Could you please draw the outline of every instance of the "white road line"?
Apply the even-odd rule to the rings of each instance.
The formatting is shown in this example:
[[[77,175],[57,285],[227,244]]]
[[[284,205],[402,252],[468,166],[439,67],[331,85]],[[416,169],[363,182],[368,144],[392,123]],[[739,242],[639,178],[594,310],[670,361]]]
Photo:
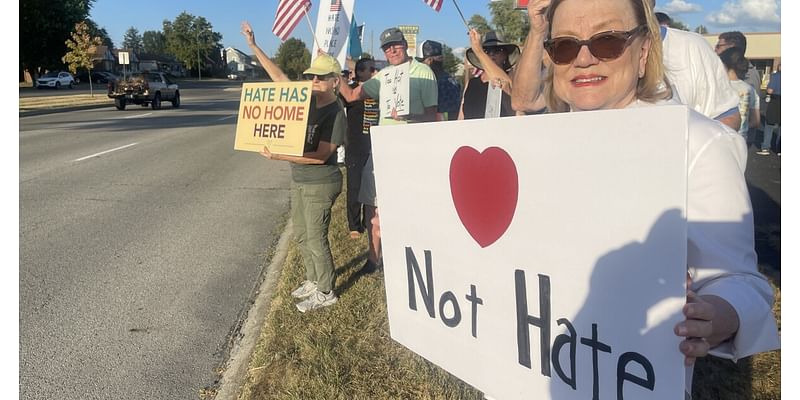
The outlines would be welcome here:
[[[220,121],[232,118],[237,116],[239,114],[233,114],[235,115],[230,115],[219,119],[215,121]]]
[[[81,161],[87,159],[105,154],[115,151],[127,148],[138,144],[138,141],[137,143],[133,143],[119,147],[101,152],[73,160],[73,162]]]
[[[145,116],[153,114],[153,112],[148,113],[144,114],[130,116],[124,117],[121,118],[125,119],[136,118]]]

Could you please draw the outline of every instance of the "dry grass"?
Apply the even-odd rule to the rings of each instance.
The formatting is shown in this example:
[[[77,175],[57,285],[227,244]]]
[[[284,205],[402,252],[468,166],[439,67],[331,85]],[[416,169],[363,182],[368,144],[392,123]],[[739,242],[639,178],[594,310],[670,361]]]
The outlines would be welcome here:
[[[358,273],[366,258],[366,240],[364,235],[357,241],[349,238],[344,206],[345,197],[342,193],[334,207],[330,237],[337,273],[336,289],[340,297],[338,304],[304,314],[297,312],[289,292],[304,279],[304,270],[296,244],[292,243],[264,329],[251,361],[245,385],[239,398],[243,400],[284,399],[482,399],[481,393],[465,383],[398,344],[390,338],[382,273],[362,276]],[[696,400],[713,399],[780,399],[780,352],[771,352],[742,360],[737,365],[727,360],[703,360],[696,367],[694,395]],[[780,288],[776,288],[777,297],[776,314],[780,318]]]
[[[92,96],[88,94],[82,94],[59,96],[47,96],[27,97],[19,99],[19,107],[20,111],[54,108],[59,108],[68,106],[72,106],[96,104],[104,104],[113,105],[113,100],[109,99],[104,91],[98,91]]]

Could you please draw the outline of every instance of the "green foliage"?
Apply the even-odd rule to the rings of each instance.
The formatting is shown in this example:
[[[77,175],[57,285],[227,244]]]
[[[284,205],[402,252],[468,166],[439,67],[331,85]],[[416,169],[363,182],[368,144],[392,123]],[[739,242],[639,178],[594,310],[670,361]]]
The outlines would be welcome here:
[[[34,76],[38,75],[40,69],[59,69],[64,67],[60,57],[68,51],[65,42],[70,36],[75,24],[86,19],[94,0],[65,0],[57,1],[35,0],[20,0],[19,7],[20,64],[23,69],[28,69]]]
[[[125,48],[131,50],[134,54],[138,54],[142,52],[143,48],[143,44],[142,37],[138,31],[135,27],[131,26],[125,33],[122,45],[124,49]]]
[[[671,19],[673,20],[669,23],[669,27],[672,28],[681,30],[686,31],[690,31],[689,26],[680,21],[675,19]]]
[[[478,14],[475,14],[469,19],[468,24],[469,26],[475,29],[482,35],[489,31],[493,30],[486,18]]]
[[[212,26],[204,17],[196,17],[183,11],[173,22],[163,20],[163,30],[166,41],[166,52],[173,55],[191,69],[205,66],[205,61],[215,51],[219,48],[219,42],[222,38],[221,34],[213,31]]]
[[[74,74],[77,73],[77,69],[81,68],[85,68],[91,71],[93,64],[92,60],[97,46],[102,44],[101,40],[98,36],[93,37],[89,34],[86,22],[83,21],[76,24],[70,39],[66,40],[65,44],[70,49],[62,58],[62,62],[68,65],[69,70]]]
[[[75,27],[70,39],[66,40],[65,44],[70,50],[62,57],[62,61],[67,64],[70,71],[75,74],[79,68],[83,68],[88,69],[89,73],[90,94],[92,94],[91,77],[91,72],[93,68],[93,60],[96,47],[102,44],[101,39],[96,36],[92,37],[88,31],[88,27],[85,20],[75,24]]]
[[[145,31],[142,36],[143,49],[144,53],[158,55],[163,55],[167,53],[166,46],[166,38],[164,34],[160,31]]]
[[[362,52],[361,57],[361,59],[374,59],[374,58],[370,53],[366,52]]]
[[[708,33],[708,29],[703,25],[699,25],[699,26],[695,28],[694,32],[695,32],[702,35]]]
[[[87,25],[89,35],[93,37],[97,36],[101,39],[102,45],[106,46],[110,50],[114,48],[114,44],[112,40],[109,36],[105,28],[99,28],[95,22],[88,18],[85,21]]]
[[[455,75],[456,72],[461,62],[453,53],[452,48],[446,45],[443,45],[443,67],[446,72],[451,75]]]
[[[295,38],[291,38],[280,45],[275,56],[274,61],[279,67],[290,79],[299,80],[302,78],[302,72],[307,69],[311,61],[311,55],[304,42]]]
[[[496,27],[496,31],[502,36],[505,41],[515,43],[522,43],[525,39],[530,28],[527,13],[523,11],[515,9],[515,2],[512,0],[498,0],[490,3],[489,6],[492,17],[492,24]]]

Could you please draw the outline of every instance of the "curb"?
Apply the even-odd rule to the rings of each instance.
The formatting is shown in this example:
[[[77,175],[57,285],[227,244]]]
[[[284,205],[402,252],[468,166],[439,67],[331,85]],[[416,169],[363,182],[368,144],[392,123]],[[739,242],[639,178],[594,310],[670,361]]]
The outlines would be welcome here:
[[[92,109],[109,107],[113,107],[115,103],[110,103],[106,104],[91,104],[75,106],[70,106],[53,108],[49,108],[26,110],[19,110],[19,118],[34,116],[51,114],[65,112],[84,110]]]
[[[239,335],[239,339],[233,345],[230,351],[228,360],[225,366],[215,398],[217,400],[236,400],[242,388],[247,374],[247,368],[264,324],[267,315],[277,282],[280,276],[287,255],[292,232],[292,223],[288,222],[278,241],[275,254],[266,270],[265,276],[260,286],[252,307],[248,312]]]

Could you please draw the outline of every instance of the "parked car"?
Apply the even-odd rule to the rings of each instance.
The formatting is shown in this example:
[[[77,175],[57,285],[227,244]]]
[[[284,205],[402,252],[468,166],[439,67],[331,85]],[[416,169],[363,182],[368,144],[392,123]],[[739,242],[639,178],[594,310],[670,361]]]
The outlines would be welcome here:
[[[59,89],[65,85],[71,89],[76,82],[76,79],[68,72],[61,71],[59,72],[49,72],[38,78],[36,82],[36,86],[39,90],[45,87],[49,87]]]
[[[118,79],[118,77],[110,72],[100,71],[92,71],[91,75],[92,79],[92,83],[107,83],[112,82]],[[89,74],[87,70],[79,73],[75,76],[78,83],[79,82],[89,82],[88,78]]]
[[[240,75],[235,73],[232,73],[227,76],[229,80],[245,80],[245,76],[244,75]]]

